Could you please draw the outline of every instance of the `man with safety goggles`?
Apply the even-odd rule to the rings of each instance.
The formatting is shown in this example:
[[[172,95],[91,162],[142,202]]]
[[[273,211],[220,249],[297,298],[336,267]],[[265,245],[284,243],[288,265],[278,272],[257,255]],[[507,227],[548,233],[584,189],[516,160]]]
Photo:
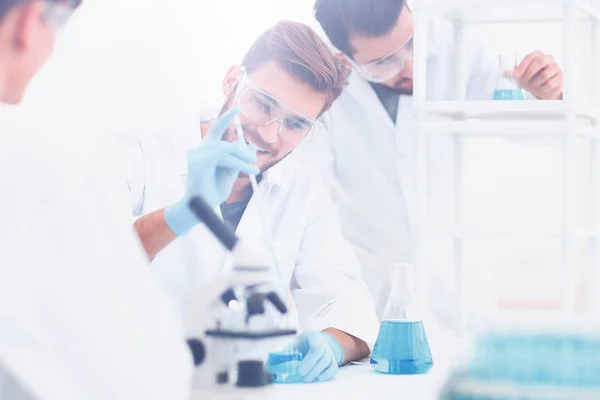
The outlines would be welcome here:
[[[297,309],[300,326],[305,332],[298,338],[298,345],[305,357],[298,370],[305,382],[323,381],[333,378],[339,366],[368,355],[377,335],[378,324],[372,300],[359,277],[358,262],[348,244],[343,238],[333,204],[318,176],[308,173],[289,156],[299,144],[311,139],[321,128],[320,117],[341,94],[349,72],[334,56],[314,31],[301,23],[281,22],[257,39],[244,58],[241,67],[235,66],[228,71],[223,83],[225,101],[218,121],[204,121],[188,141],[169,138],[122,138],[130,166],[127,178],[127,202],[135,219],[134,226],[157,273],[179,303],[196,286],[213,280],[230,266],[223,248],[196,219],[188,207],[187,199],[196,194],[201,195],[242,238],[262,246],[269,236],[273,238],[279,284],[290,291]],[[213,175],[222,184],[210,185],[194,172],[204,163],[205,157],[197,153],[200,148],[211,149],[211,156],[221,160]],[[248,174],[256,175],[259,193],[253,193]],[[232,121],[238,116],[244,134],[240,139]],[[259,198],[267,212],[267,227],[261,217]],[[221,152],[226,148],[236,149],[230,156],[224,157]]]
[[[383,314],[389,291],[390,268],[394,262],[413,262],[415,217],[417,204],[415,191],[414,112],[412,108],[413,78],[413,15],[404,0],[317,0],[314,7],[316,18],[341,59],[354,68],[349,87],[322,119],[327,132],[301,148],[294,157],[301,157],[309,165],[319,165],[320,172],[338,201],[344,235],[351,243],[361,263],[361,274],[375,300],[379,317]],[[451,100],[454,95],[454,81],[448,78],[455,62],[455,45],[451,28],[432,18],[428,21],[427,100]],[[448,188],[452,181],[452,142],[443,138],[429,139],[428,186],[431,221],[439,221],[451,213]],[[562,70],[551,56],[536,52],[524,58],[514,71],[514,76],[523,88],[540,99],[548,100],[561,98],[562,89]],[[499,68],[497,57],[489,55],[470,40],[467,44],[467,99],[472,100],[492,100]],[[432,301],[444,310],[449,299],[442,297],[441,301]],[[440,315],[448,322],[449,316],[441,310]],[[436,296],[443,291],[435,290]]]
[[[382,84],[401,73],[405,68],[405,63],[412,63],[413,47],[413,39],[412,36],[392,52],[381,57],[371,58],[363,63],[359,63],[352,58],[347,59],[359,72],[366,80],[373,83]],[[411,88],[407,85],[410,81],[407,80],[403,81],[398,81],[394,87],[400,92],[406,91],[407,93],[411,93]]]

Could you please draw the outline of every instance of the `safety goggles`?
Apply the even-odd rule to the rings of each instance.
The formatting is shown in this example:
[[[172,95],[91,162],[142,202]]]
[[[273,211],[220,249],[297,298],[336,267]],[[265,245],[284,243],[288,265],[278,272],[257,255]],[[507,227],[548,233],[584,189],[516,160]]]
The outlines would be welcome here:
[[[386,81],[398,74],[404,67],[406,61],[412,59],[413,53],[413,38],[411,37],[408,41],[393,52],[381,58],[365,64],[359,64],[352,62],[366,80],[376,83],[378,83]]]
[[[322,130],[322,125],[320,121],[309,117],[261,89],[253,82],[249,78],[244,68],[242,66],[240,78],[238,82],[236,93],[236,99],[240,108],[240,113],[254,124],[262,126],[267,126],[274,122],[279,122],[279,135],[282,140],[295,145],[299,144],[305,139],[309,140]]]
[[[61,29],[68,21],[75,10],[79,7],[83,0],[44,0],[44,20],[55,29]]]

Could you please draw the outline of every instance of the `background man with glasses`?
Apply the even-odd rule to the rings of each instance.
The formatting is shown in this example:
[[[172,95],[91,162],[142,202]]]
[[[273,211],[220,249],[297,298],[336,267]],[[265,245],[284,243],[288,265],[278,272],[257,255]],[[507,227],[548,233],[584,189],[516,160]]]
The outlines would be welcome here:
[[[23,120],[20,126],[0,127],[0,267],[0,399],[20,400],[143,399],[188,399],[191,388],[192,359],[184,339],[180,321],[170,307],[164,290],[148,268],[139,242],[114,214],[104,180],[107,171],[98,169],[92,153],[85,150],[94,147],[88,136],[48,130],[29,132]],[[31,79],[42,67],[52,52],[57,31],[79,5],[80,0],[0,0],[0,104],[19,104]]]
[[[258,38],[242,60],[242,67],[233,66],[224,78],[223,89],[226,98],[221,114],[226,115],[234,108],[239,110],[245,143],[240,141],[233,124],[224,132],[223,139],[204,123],[186,144],[163,138],[122,138],[130,165],[126,182],[126,202],[136,220],[134,224],[156,271],[170,288],[176,301],[182,301],[192,288],[202,283],[210,282],[227,268],[226,253],[212,236],[191,214],[185,202],[186,190],[198,183],[191,176],[195,161],[195,149],[203,136],[203,146],[206,142],[249,146],[256,151],[260,195],[266,206],[270,234],[274,239],[282,286],[290,290],[296,305],[301,328],[307,331],[298,339],[305,358],[299,370],[306,382],[329,380],[336,374],[338,366],[368,355],[377,335],[378,326],[372,301],[359,277],[358,262],[341,233],[335,209],[318,177],[308,174],[288,157],[302,141],[309,140],[319,129],[319,118],[337,99],[346,83],[348,72],[311,28],[295,22],[281,22]],[[234,228],[239,236],[260,246],[265,244],[265,234],[257,203],[247,175],[241,173],[225,203],[217,195],[209,203],[220,211],[225,221]],[[235,164],[240,159],[227,161]]]
[[[361,263],[361,274],[375,301],[378,315],[382,317],[389,292],[390,268],[393,262],[413,262],[416,198],[414,177],[416,168],[414,114],[412,107],[413,79],[412,45],[413,41],[413,17],[404,0],[317,0],[314,7],[315,15],[331,44],[339,51],[338,57],[354,68],[348,89],[322,118],[327,132],[301,148],[296,154],[308,165],[317,165],[339,206],[344,235],[351,243]],[[451,100],[454,94],[454,84],[451,73],[455,57],[452,28],[431,18],[428,28],[427,96],[429,100]],[[430,138],[428,153],[429,221],[447,223],[452,214],[452,186],[453,148],[451,138]],[[515,70],[515,77],[523,88],[541,99],[560,99],[562,91],[562,70],[551,56],[536,52],[525,58]],[[492,100],[499,68],[497,58],[486,53],[481,47],[470,41],[467,45],[467,99],[472,100]],[[446,323],[452,322],[450,302],[445,290],[447,279],[436,274],[431,276],[433,303],[437,310],[436,314]]]

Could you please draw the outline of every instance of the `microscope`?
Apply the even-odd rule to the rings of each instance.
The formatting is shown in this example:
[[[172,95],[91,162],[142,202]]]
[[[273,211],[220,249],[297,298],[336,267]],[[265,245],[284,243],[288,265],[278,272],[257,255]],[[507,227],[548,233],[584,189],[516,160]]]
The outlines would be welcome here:
[[[208,384],[220,386],[234,386],[242,388],[255,387],[263,387],[272,383],[270,377],[265,371],[265,361],[269,352],[283,339],[296,336],[296,329],[279,329],[282,318],[287,312],[287,307],[274,285],[270,259],[266,253],[246,245],[227,227],[202,198],[196,197],[190,200],[190,207],[195,214],[205,225],[234,256],[234,265],[231,273],[193,292],[186,300],[184,306],[184,316],[188,337],[187,342],[191,350],[196,368],[202,368],[204,373],[208,373]]]

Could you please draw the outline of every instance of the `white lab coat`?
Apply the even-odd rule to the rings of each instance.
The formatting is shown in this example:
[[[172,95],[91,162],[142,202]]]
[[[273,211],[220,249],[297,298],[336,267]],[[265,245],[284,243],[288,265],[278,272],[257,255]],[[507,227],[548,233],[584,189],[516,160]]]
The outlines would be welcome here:
[[[192,360],[183,337],[181,322],[171,309],[164,290],[149,269],[140,244],[129,229],[121,229],[113,210],[108,188],[108,169],[91,161],[93,152],[98,148],[90,138],[62,137],[59,130],[37,132],[5,130],[0,127],[0,188],[0,251],[2,258],[0,265],[0,399],[72,400],[188,399],[191,387]]]
[[[373,302],[359,276],[358,262],[347,242],[343,239],[336,212],[326,190],[317,177],[308,175],[295,163],[285,160],[266,172],[258,187],[266,204],[270,231],[275,243],[276,253],[284,285],[289,287],[295,303],[301,328],[320,330],[333,327],[360,338],[372,346],[377,336],[378,323]],[[121,141],[130,162],[127,179],[127,193],[133,216],[138,217],[166,207],[180,200],[184,194],[184,179],[187,169],[186,157],[187,151],[201,142],[200,132],[197,128],[188,140],[180,141],[153,136],[142,138],[122,137]],[[154,258],[152,266],[173,294],[174,299],[180,307],[187,294],[197,286],[208,283],[229,270],[231,261],[222,246],[204,226],[197,226],[186,236],[177,239]],[[255,196],[252,197],[235,233],[243,239],[264,246],[264,231]]]
[[[392,262],[411,262],[414,256],[413,236],[417,203],[415,175],[416,156],[414,118],[411,96],[400,96],[396,125],[390,118],[371,86],[356,70],[352,72],[349,86],[323,118],[327,131],[310,141],[303,144],[294,157],[319,169],[338,204],[344,235],[351,243],[361,263],[361,274],[376,302],[378,316],[382,316],[389,292],[390,268]],[[427,173],[430,222],[438,224],[451,222],[453,202],[451,189],[453,184],[453,142],[450,137],[429,139]],[[454,46],[451,27],[431,19],[429,26],[427,77],[427,95],[429,100],[449,100],[453,98],[452,64],[454,55]],[[498,72],[497,57],[486,55],[480,47],[470,44],[467,51],[468,81],[467,99],[492,99]],[[443,296],[437,300],[437,307],[447,308],[449,297]],[[440,289],[447,285],[433,281],[433,293],[440,294]]]

